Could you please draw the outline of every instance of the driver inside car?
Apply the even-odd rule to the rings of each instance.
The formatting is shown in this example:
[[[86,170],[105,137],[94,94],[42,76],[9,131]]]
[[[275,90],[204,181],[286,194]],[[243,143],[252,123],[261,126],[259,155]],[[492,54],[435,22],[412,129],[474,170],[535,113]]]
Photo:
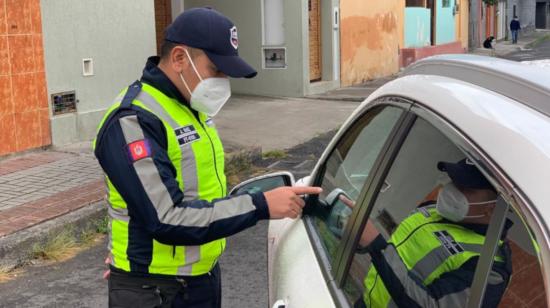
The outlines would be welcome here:
[[[387,241],[378,231],[373,222],[369,220],[360,238],[358,253],[368,253],[372,261],[365,279],[363,296],[355,302],[355,307],[465,307],[469,298],[472,282],[492,213],[496,205],[497,193],[493,187],[469,159],[464,159],[456,163],[439,162],[437,166],[440,171],[447,173],[451,181],[442,187],[435,201],[424,202],[409,216],[400,223]],[[512,223],[507,219],[487,283],[482,307],[497,307],[508,285],[512,271],[510,248],[505,240],[506,234]],[[340,201],[353,208],[354,202],[341,194]]]

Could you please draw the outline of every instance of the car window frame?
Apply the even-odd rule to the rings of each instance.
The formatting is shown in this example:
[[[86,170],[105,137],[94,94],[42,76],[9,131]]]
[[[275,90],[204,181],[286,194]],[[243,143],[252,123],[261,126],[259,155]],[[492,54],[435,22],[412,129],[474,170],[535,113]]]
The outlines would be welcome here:
[[[336,149],[340,141],[356,124],[360,120],[375,108],[382,106],[390,106],[400,108],[403,112],[392,128],[391,132],[377,157],[357,199],[357,204],[363,204],[362,198],[366,197],[366,187],[370,187],[374,175],[377,174],[382,161],[385,156],[381,153],[386,153],[395,142],[396,139],[403,137],[404,123],[408,123],[410,130],[411,121],[411,114],[409,111],[414,102],[402,97],[392,96],[384,96],[378,98],[371,103],[369,107],[355,114],[335,137],[329,147],[320,160],[321,163],[316,167],[313,173],[312,185],[319,185],[321,182],[325,173],[326,163]],[[345,228],[344,233],[337,249],[336,257],[331,261],[325,250],[321,239],[317,231],[312,217],[306,216],[302,219],[311,244],[321,268],[324,277],[335,303],[340,306],[345,307],[350,306],[341,287],[341,286],[335,278],[342,263],[341,256],[345,250],[341,247],[347,247],[351,230],[350,226],[355,225],[355,221],[361,212],[360,210],[354,210],[351,215]],[[377,182],[383,183],[383,180]]]
[[[421,102],[415,101],[410,111],[426,121],[432,125],[448,138],[474,161],[479,170],[483,173],[497,190],[500,196],[523,222],[530,236],[540,247],[537,253],[541,272],[545,286],[547,304],[550,302],[550,229],[548,225],[542,217],[534,204],[530,201],[528,197],[498,165],[490,156],[483,152],[481,148],[465,133],[455,126],[451,121],[441,114]]]

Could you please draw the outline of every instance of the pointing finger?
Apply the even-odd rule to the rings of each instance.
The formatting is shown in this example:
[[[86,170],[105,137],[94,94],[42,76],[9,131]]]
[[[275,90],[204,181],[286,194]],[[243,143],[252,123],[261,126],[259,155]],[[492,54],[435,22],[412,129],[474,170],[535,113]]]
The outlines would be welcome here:
[[[305,187],[290,187],[290,190],[294,192],[294,193],[298,195],[311,194],[319,194],[322,192],[322,188],[318,187],[307,186]]]

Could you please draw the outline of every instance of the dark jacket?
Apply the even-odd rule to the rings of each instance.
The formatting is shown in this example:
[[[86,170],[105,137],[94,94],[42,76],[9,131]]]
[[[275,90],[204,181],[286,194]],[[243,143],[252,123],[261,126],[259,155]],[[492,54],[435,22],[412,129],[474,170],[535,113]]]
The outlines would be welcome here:
[[[519,20],[513,19],[515,20],[512,20],[510,24],[510,28],[512,31],[516,30],[520,30],[521,28],[521,26]]]

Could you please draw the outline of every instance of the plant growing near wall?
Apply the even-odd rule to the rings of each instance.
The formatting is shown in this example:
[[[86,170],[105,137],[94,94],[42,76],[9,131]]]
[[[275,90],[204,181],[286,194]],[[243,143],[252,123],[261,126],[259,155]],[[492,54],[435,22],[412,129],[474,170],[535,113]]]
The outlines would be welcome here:
[[[486,5],[490,6],[498,4],[499,0],[483,0],[483,1]]]

